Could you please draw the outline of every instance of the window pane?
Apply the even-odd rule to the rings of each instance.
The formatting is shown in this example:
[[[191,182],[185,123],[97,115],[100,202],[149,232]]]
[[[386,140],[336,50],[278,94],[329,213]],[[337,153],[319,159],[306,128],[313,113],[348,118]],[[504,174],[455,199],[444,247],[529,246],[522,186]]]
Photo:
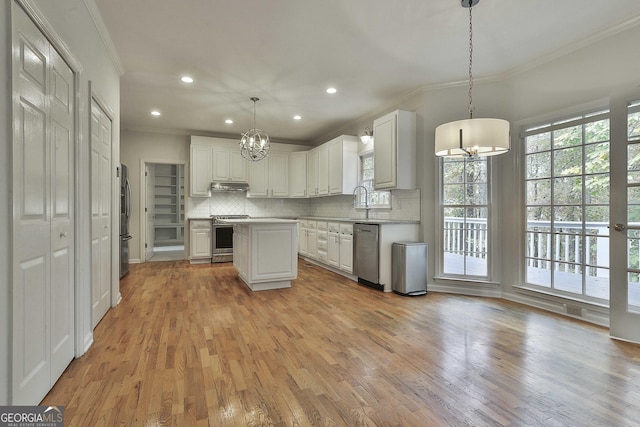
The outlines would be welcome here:
[[[551,287],[551,277],[550,262],[543,260],[531,259],[527,259],[526,278],[526,282],[532,284],[541,286],[549,288]]]
[[[586,251],[586,263],[591,266],[604,267],[609,267],[609,255],[610,241],[609,237],[604,236],[604,237],[589,236],[585,239],[587,244]]]
[[[540,134],[529,136],[525,139],[526,149],[527,153],[539,152],[541,151],[550,150],[551,146],[551,132],[546,132]]]
[[[462,184],[455,184],[451,185],[445,185],[443,188],[443,205],[460,205],[464,204],[465,197],[464,192],[465,186]]]
[[[635,139],[640,137],[640,112],[636,112],[628,114],[628,139]]]
[[[577,294],[582,294],[582,269],[580,265],[574,264],[559,263],[556,270],[553,273],[553,280],[554,288],[560,290]]]
[[[554,231],[558,232],[577,233],[581,232],[582,226],[582,208],[579,206],[557,206],[553,210]]]
[[[585,143],[599,142],[602,141],[610,141],[609,128],[610,128],[608,119],[602,120],[585,124]]]
[[[553,203],[558,204],[580,204],[582,201],[582,176],[577,176],[575,177],[570,177],[554,179],[554,184],[553,193],[554,191]]]
[[[585,280],[586,287],[585,291],[586,295],[602,299],[609,299],[609,269],[601,268],[594,268],[589,270]]]
[[[629,144],[627,148],[627,156],[628,170],[640,170],[640,142],[635,144]]]
[[[460,183],[464,182],[464,162],[449,161],[445,161],[443,164],[443,177],[444,175],[443,183],[447,184],[450,183]]]
[[[609,144],[608,142],[604,143],[588,145],[585,148],[585,159],[586,157],[585,170],[586,173],[597,173],[608,172],[610,171]]]
[[[466,204],[477,205],[487,205],[487,184],[469,184],[471,185],[466,185],[465,190]]]
[[[549,224],[551,217],[551,207],[527,207],[527,220],[528,224],[530,223],[539,222],[542,224]]]
[[[547,259],[551,259],[551,234],[547,233],[535,232],[527,232],[527,246],[526,253],[527,257]]]
[[[582,126],[577,126],[571,127],[554,131],[553,134],[554,144],[553,148],[555,149],[572,146],[578,145],[582,143]]]
[[[576,175],[582,173],[582,146],[578,147],[563,149],[554,151],[554,176],[560,176]]]
[[[527,158],[527,179],[538,178],[545,178],[551,176],[550,164],[551,152],[543,152],[541,153],[527,155],[526,160]]]
[[[551,179],[545,179],[543,180],[529,181],[526,183],[527,189],[527,196],[526,203],[529,205],[548,205],[551,201]]]
[[[589,176],[585,177],[585,189],[584,204],[609,204],[610,188],[610,178],[608,174],[599,174],[597,175]]]

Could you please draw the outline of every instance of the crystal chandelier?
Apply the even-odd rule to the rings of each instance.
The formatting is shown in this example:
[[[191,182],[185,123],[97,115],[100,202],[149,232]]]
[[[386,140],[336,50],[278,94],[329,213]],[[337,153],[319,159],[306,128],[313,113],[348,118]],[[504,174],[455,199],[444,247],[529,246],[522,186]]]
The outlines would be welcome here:
[[[255,124],[256,122],[256,108],[255,103],[260,99],[256,97],[249,98],[254,104],[253,128],[246,132],[241,134],[240,149],[242,157],[251,161],[259,161],[268,156],[270,147],[268,134],[264,131],[256,128]]]
[[[510,126],[508,121],[500,119],[488,118],[473,118],[473,100],[472,96],[473,80],[472,68],[473,54],[472,9],[480,0],[461,0],[462,7],[469,8],[469,88],[468,92],[469,100],[469,119],[462,120],[446,123],[437,127],[435,131],[435,155],[443,157],[459,157],[490,156],[505,153],[510,149]]]

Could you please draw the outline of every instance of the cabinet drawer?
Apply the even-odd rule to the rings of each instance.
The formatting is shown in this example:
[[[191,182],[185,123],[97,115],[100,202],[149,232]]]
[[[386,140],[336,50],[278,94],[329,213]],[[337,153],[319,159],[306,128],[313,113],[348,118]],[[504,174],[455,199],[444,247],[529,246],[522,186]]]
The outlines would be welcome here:
[[[353,224],[351,223],[343,223],[339,224],[339,230],[340,234],[351,235],[353,235]]]
[[[327,242],[325,239],[324,241],[318,240],[317,242],[317,246],[318,252],[322,251],[326,252],[327,250]]]
[[[340,228],[339,224],[337,223],[330,222],[329,224],[328,222],[328,231],[331,232],[338,233]]]
[[[314,229],[314,231],[317,227],[317,221],[312,220],[308,220],[307,223],[307,228],[310,229]]]
[[[209,220],[191,220],[190,224],[190,228],[194,230],[197,229],[201,230],[202,229],[209,229],[211,226],[211,221]]]
[[[327,222],[319,221],[317,223],[317,230],[320,231],[326,231],[327,229]]]

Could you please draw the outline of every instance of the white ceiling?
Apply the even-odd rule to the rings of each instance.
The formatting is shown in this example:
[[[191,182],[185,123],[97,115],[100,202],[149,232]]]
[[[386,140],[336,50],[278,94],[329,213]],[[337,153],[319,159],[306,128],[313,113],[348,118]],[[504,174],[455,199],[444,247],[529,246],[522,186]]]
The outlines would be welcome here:
[[[355,121],[421,87],[463,81],[468,78],[468,9],[461,7],[458,0],[95,0],[114,44],[124,72],[121,79],[121,128],[235,137],[252,127],[253,105],[249,98],[257,95],[257,127],[266,130],[274,141],[308,143],[329,134],[346,123]],[[473,9],[474,77],[479,78],[504,74],[585,44],[617,29],[638,23],[640,15],[640,0],[483,0]],[[188,86],[178,79],[185,73],[196,81]],[[336,86],[338,93],[330,96],[324,92],[328,86]],[[152,108],[162,111],[161,117],[150,117]],[[225,118],[232,118],[236,123],[226,126]],[[291,118],[296,114],[303,116],[299,122]]]

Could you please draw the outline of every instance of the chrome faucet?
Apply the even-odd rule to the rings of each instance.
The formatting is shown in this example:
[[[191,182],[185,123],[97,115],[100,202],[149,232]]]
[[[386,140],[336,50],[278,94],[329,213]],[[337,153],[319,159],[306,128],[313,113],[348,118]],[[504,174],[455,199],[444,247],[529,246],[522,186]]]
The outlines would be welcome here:
[[[368,219],[369,217],[369,210],[370,208],[368,204],[368,191],[366,187],[362,185],[357,185],[354,189],[352,194],[354,199],[354,207],[358,206],[357,205],[356,200],[357,202],[356,193],[358,189],[358,188],[362,188],[365,192],[365,208],[366,214],[365,218]]]

